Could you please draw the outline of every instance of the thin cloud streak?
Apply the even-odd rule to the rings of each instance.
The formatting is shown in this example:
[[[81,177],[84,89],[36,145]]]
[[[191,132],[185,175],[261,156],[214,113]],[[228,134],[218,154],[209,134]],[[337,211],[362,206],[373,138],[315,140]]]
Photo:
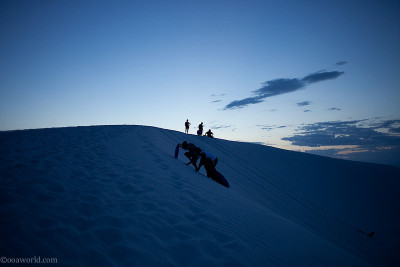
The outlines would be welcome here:
[[[341,62],[337,62],[336,65],[339,66],[344,65],[348,63],[347,61],[339,61]]]
[[[306,106],[311,104],[311,101],[305,101],[297,103],[297,105],[303,107],[301,106]]]
[[[289,126],[283,125],[270,125],[266,124],[264,125],[257,125],[255,126],[261,127],[262,130],[272,131],[272,130],[285,128]]]
[[[335,79],[337,78],[345,72],[331,71],[333,72],[322,72],[311,74],[303,78],[302,81],[303,81],[310,84],[310,83],[314,83],[326,80]]]

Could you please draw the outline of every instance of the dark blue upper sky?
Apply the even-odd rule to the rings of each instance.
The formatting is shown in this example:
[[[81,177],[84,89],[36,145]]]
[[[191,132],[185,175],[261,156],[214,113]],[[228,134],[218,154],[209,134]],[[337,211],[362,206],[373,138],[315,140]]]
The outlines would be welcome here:
[[[368,120],[370,125],[400,119],[400,52],[400,1],[150,1],[86,1],[2,0],[0,4],[0,130],[62,126],[105,124],[145,124],[183,131],[183,122],[189,119],[195,128],[202,120],[207,128],[212,128],[218,137],[230,139],[265,143],[289,149],[301,149],[292,145],[300,143],[295,137],[304,130],[304,125],[320,125],[325,122],[359,121],[353,126],[361,127],[361,121]],[[399,124],[392,123],[390,128],[378,129],[393,137]],[[364,151],[359,143],[345,149]],[[389,144],[375,144],[386,148]]]

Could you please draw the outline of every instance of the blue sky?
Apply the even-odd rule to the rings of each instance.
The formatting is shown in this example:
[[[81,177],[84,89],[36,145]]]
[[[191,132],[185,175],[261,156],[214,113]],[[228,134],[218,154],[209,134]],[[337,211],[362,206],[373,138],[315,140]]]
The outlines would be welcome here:
[[[0,130],[103,124],[142,124],[183,131],[186,118],[192,123],[191,133],[195,133],[198,123],[204,122],[206,130],[211,128],[216,137],[239,141],[257,142],[287,149],[306,151],[337,157],[375,161],[385,158],[386,163],[400,162],[399,134],[400,120],[400,1],[165,1],[20,1],[2,0],[0,4]],[[373,140],[367,144],[355,140]]]

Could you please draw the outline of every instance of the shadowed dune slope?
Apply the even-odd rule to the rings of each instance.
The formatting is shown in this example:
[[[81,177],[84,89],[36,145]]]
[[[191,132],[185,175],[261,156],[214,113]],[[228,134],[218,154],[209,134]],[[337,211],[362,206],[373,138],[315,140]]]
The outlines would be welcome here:
[[[57,258],[59,264],[66,265],[88,264],[93,265],[160,266],[258,266],[400,266],[398,251],[400,244],[400,169],[389,166],[339,160],[252,144],[215,139],[146,126],[93,126],[0,132],[0,255],[8,258],[23,257]],[[229,181],[231,188],[227,189],[206,177],[203,170],[197,173],[188,165],[181,149],[178,159],[173,157],[176,144],[184,140],[191,142],[219,158],[217,168]],[[373,231],[375,235],[371,238],[366,235]]]

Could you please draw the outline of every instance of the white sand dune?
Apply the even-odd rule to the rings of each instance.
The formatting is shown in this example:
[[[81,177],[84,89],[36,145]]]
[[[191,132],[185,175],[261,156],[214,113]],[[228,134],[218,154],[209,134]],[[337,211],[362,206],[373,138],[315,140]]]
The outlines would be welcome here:
[[[252,144],[201,137],[153,127],[137,126],[93,126],[82,127],[0,132],[0,255],[9,258],[39,256],[43,258],[56,257],[60,265],[139,266],[400,266],[400,169],[388,166],[339,160]],[[196,173],[192,166],[186,166],[182,150],[177,160],[173,155],[176,144],[186,140],[218,156],[219,160],[217,168],[227,179],[232,187],[228,189],[205,177],[203,171]],[[359,231],[367,233],[374,231],[375,235],[371,238]]]

